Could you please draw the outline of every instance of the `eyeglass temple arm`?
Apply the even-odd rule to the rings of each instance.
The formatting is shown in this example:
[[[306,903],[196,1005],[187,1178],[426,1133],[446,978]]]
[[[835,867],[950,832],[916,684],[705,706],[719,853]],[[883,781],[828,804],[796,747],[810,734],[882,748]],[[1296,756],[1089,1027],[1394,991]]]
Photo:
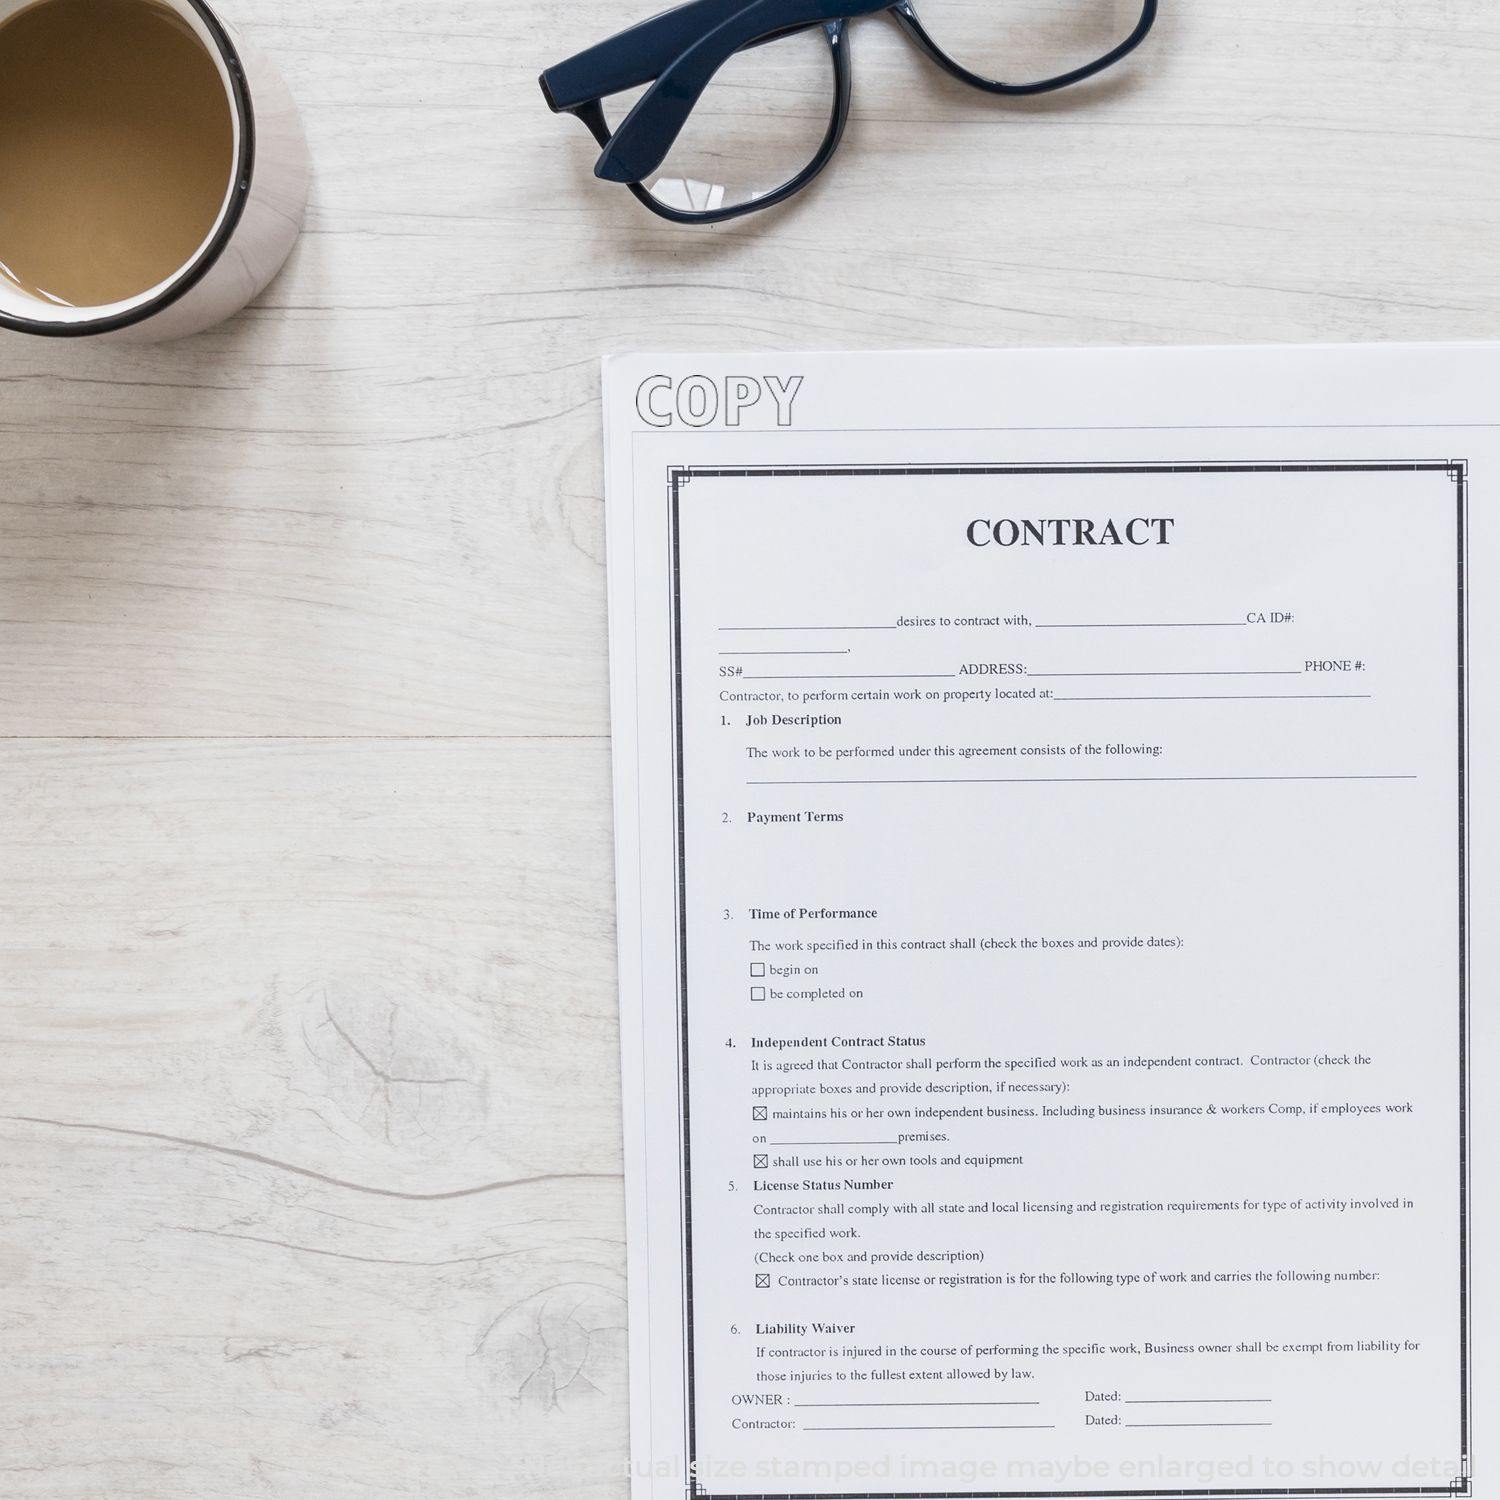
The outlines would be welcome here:
[[[891,8],[892,0],[753,0],[687,49],[664,70],[619,126],[595,166],[596,177],[623,183],[641,182],[661,165],[702,94],[720,68],[736,52],[774,32],[793,31],[809,25],[863,15]]]
[[[640,23],[544,71],[538,79],[548,104],[555,111],[568,111],[608,95],[649,83],[715,26],[754,0],[693,0]]]

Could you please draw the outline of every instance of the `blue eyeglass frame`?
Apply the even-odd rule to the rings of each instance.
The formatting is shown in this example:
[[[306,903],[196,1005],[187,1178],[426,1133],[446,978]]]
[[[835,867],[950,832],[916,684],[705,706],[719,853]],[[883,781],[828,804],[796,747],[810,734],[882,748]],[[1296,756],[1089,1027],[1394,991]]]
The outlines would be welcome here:
[[[1015,84],[988,79],[967,69],[946,54],[925,29],[911,0],[693,0],[634,26],[542,72],[538,83],[551,110],[578,116],[603,149],[594,169],[596,177],[625,185],[650,211],[672,222],[701,224],[724,221],[774,206],[802,190],[825,168],[837,149],[847,123],[852,95],[852,77],[847,38],[848,23],[857,17],[888,12],[923,53],[954,79],[987,93],[1016,97],[1048,93],[1076,84],[1113,66],[1143,43],[1156,21],[1159,0],[1141,0],[1141,15],[1131,34],[1093,62],[1041,81]],[[803,171],[783,185],[753,200],[714,210],[681,210],[658,201],[642,182],[662,164],[696,104],[720,68],[738,51],[820,27],[828,40],[834,77],[834,96],[828,129],[817,153]],[[601,103],[607,96],[650,85],[614,132],[609,126]]]

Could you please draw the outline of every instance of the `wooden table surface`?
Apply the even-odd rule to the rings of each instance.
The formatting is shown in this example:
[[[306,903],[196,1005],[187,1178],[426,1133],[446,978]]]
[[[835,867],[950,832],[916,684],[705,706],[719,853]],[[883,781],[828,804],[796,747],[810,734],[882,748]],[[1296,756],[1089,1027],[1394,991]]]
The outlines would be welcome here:
[[[679,231],[593,180],[585,132],[544,109],[537,71],[645,12],[622,1],[224,0],[224,11],[278,57],[304,107],[317,171],[309,228],[283,278],[231,326],[183,344],[138,350],[0,338],[0,1495],[7,1500],[622,1496],[626,1458],[625,1300],[613,932],[598,356],[616,350],[1500,338],[1500,14],[1492,0],[1166,0],[1157,34],[1132,67],[1069,98],[1007,107],[947,83],[880,20],[854,28],[855,117],[833,170],[789,210],[716,230]]]

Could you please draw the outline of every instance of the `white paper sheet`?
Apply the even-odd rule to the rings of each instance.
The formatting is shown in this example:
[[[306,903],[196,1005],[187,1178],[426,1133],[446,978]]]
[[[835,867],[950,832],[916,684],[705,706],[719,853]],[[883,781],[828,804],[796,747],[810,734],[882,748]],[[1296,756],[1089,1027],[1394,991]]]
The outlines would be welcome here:
[[[1493,1242],[1495,565],[1500,555],[1500,350],[1479,347],[628,357],[607,362],[605,398],[623,1060],[629,1202],[632,1462],[636,1500],[683,1496],[1494,1494]]]

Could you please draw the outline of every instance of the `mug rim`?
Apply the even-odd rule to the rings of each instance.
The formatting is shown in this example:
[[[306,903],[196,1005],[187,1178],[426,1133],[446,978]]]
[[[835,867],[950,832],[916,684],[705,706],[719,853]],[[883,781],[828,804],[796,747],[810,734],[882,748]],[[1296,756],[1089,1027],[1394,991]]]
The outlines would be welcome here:
[[[228,74],[230,104],[239,116],[239,145],[233,173],[232,192],[211,238],[156,296],[125,311],[96,318],[64,322],[28,318],[0,310],[0,329],[46,337],[69,338],[111,333],[145,321],[182,298],[202,280],[222,256],[243,216],[252,181],[255,157],[255,128],[253,107],[242,61],[224,25],[204,0],[178,0],[195,11],[221,55]]]

